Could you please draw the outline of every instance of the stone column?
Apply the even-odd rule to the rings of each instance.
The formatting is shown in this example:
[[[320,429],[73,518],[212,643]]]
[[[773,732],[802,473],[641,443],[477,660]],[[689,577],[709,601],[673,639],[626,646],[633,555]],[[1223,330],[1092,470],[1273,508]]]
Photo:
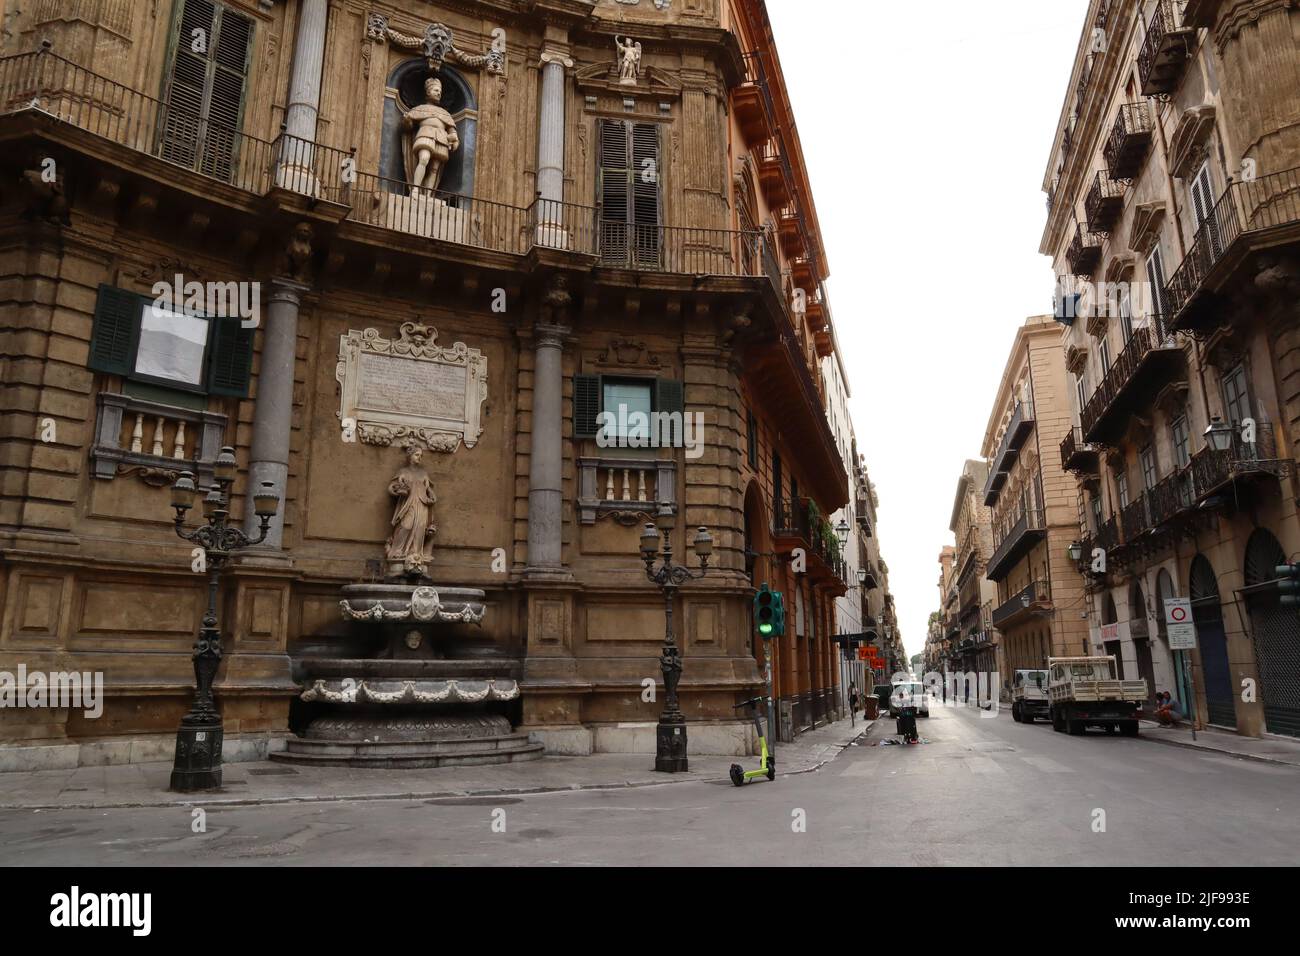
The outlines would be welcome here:
[[[564,178],[566,69],[574,65],[572,58],[555,51],[547,51],[542,54],[542,88],[540,102],[537,178],[539,207],[537,218],[539,244],[558,247],[564,247],[565,229],[562,203]]]
[[[535,359],[530,461],[527,557],[527,570],[530,575],[563,575],[562,530],[563,408],[563,344],[570,331],[565,325],[539,324],[535,328]]]
[[[272,522],[264,547],[281,548],[282,542],[293,405],[293,396],[298,318],[302,295],[308,286],[285,279],[275,279],[272,283],[267,320],[263,330],[249,466],[248,503],[244,525],[250,533],[257,531],[258,521],[251,506],[251,495],[263,481],[271,481],[281,500],[280,508]]]
[[[311,173],[319,107],[329,0],[303,0],[300,4],[288,101],[285,116],[285,135],[281,150],[281,166],[277,184],[303,192],[311,192],[315,181]]]

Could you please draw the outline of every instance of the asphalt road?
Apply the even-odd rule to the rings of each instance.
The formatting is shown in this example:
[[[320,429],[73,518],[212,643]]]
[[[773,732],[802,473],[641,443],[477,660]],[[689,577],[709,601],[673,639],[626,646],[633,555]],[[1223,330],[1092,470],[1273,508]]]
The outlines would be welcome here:
[[[1054,733],[1048,724],[1017,725],[1006,710],[993,719],[936,705],[920,726],[925,742],[911,747],[879,746],[886,723],[817,771],[734,787],[726,780],[607,791],[580,791],[520,797],[298,804],[215,809],[206,817],[206,832],[194,833],[189,809],[0,811],[0,862],[11,865],[631,865],[1130,865],[1295,865],[1300,838],[1300,769],[1221,757],[1092,731],[1082,738]]]

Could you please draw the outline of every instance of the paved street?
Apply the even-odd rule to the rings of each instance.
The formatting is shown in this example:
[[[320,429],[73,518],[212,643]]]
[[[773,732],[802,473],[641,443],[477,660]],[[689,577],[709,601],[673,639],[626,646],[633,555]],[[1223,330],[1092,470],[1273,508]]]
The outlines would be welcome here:
[[[877,746],[891,725],[880,721],[871,734],[814,772],[793,774],[735,789],[724,779],[647,787],[516,796],[308,803],[215,808],[207,816],[207,833],[192,833],[189,808],[0,811],[0,840],[5,864],[193,865],[248,864],[583,865],[836,864],[969,865],[1293,865],[1300,834],[1300,768],[1242,760],[1092,732],[1079,738],[1053,733],[1048,724],[1016,725],[1006,711],[989,720],[973,710],[936,707],[920,727],[926,744],[910,747]],[[1105,832],[1093,832],[1096,810],[1105,811]],[[807,832],[794,832],[800,810]]]

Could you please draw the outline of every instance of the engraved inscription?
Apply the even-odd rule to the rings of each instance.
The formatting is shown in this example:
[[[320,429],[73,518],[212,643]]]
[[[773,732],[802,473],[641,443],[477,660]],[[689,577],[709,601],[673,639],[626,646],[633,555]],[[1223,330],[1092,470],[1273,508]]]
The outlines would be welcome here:
[[[405,358],[362,353],[360,360],[358,391],[356,407],[360,410],[456,421],[464,419],[466,391],[466,371],[465,367],[413,361]]]
[[[376,329],[353,330],[341,336],[336,377],[341,386],[339,418],[351,428],[361,443],[376,445],[421,445],[432,451],[452,453],[462,444],[473,448],[482,432],[481,409],[487,397],[487,361],[482,352],[458,341],[448,347],[437,344],[437,330],[414,320],[402,324],[397,338],[387,339]]]

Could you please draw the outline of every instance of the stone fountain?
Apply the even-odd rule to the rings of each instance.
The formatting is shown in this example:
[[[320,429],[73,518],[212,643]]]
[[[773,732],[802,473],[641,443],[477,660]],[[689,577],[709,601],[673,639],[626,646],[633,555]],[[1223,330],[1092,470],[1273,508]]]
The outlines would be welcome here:
[[[421,448],[407,449],[408,462],[391,481],[388,492],[398,500],[387,545],[384,580],[343,586],[340,610],[352,629],[357,654],[305,656],[295,662],[295,672],[309,716],[305,731],[273,758],[291,762],[385,768],[417,768],[459,764],[503,763],[540,757],[544,748],[515,731],[509,718],[510,702],[519,699],[520,661],[506,659],[490,645],[468,639],[465,633],[481,623],[486,612],[485,591],[467,587],[435,587],[427,574],[432,555],[434,496],[429,476],[420,464]]]

